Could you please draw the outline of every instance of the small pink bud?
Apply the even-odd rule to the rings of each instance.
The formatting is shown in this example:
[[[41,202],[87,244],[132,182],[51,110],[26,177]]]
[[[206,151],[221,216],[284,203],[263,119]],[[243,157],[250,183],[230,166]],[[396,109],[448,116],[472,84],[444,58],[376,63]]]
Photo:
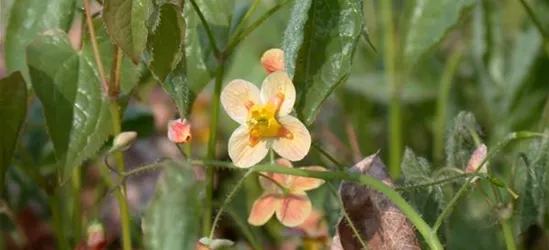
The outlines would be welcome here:
[[[269,74],[276,71],[284,71],[284,51],[280,49],[276,48],[275,48],[267,50],[261,57],[261,62],[266,72]]]
[[[487,148],[485,144],[481,144],[472,154],[465,170],[466,173],[472,173],[476,171],[480,166],[481,168],[480,164],[484,161],[487,156]],[[478,172],[481,173],[486,173],[487,171],[486,166],[486,162]]]
[[[173,120],[168,123],[168,139],[173,142],[176,143],[186,143],[190,142],[192,137],[191,134],[191,124],[186,121],[188,120],[184,119],[176,119],[178,120]]]

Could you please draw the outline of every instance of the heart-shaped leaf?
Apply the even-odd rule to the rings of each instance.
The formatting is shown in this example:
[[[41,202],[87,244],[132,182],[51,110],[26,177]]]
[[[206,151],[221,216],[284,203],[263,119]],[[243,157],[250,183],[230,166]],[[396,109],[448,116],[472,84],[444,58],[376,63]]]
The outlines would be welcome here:
[[[103,95],[94,59],[86,55],[88,53],[79,54],[73,50],[66,34],[60,30],[49,30],[35,39],[27,48],[27,59],[33,87],[43,106],[48,132],[52,140],[61,178],[63,180],[69,175],[72,168],[77,167],[85,160],[96,153],[111,133],[109,102]]]
[[[34,0],[18,0],[13,2],[7,27],[5,37],[6,38],[4,50],[5,54],[7,72],[20,71],[30,87],[29,76],[25,54],[25,48],[37,35],[47,29],[59,28],[66,31],[70,28],[75,8],[75,0],[58,0],[54,1]]]
[[[337,0],[331,1],[309,0],[296,1],[292,11],[291,18],[285,32],[283,42],[283,48],[285,52],[285,63],[286,70],[293,79],[298,95],[296,110],[300,118],[308,125],[313,122],[320,106],[338,85],[344,82],[350,74],[352,61],[356,46],[364,29],[363,1],[357,0]]]
[[[137,64],[140,60],[140,56],[146,45],[147,33],[146,21],[148,19],[150,0],[107,0],[104,2],[103,19],[108,32],[119,47]]]
[[[24,80],[20,72],[16,72],[5,78],[0,80],[0,118],[0,131],[2,131],[2,135],[0,138],[0,194],[4,186],[4,181],[5,173],[10,163],[20,130],[26,116],[27,98],[27,91]]]
[[[156,195],[146,213],[142,223],[142,227],[144,235],[144,243],[147,249],[164,250],[193,249],[199,239],[201,202],[199,197],[201,186],[194,179],[192,170],[188,164],[168,161],[159,164],[164,164],[164,171],[157,185]]]
[[[450,29],[456,25],[460,18],[463,11],[471,7],[477,1],[473,0],[416,0],[408,24],[409,29],[407,33],[404,51],[405,60],[407,64],[413,66],[422,55],[441,41]]]

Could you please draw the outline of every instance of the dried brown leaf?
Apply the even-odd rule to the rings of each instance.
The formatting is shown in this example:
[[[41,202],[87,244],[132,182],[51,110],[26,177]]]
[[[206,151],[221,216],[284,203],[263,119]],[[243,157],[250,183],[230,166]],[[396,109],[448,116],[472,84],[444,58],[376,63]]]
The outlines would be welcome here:
[[[417,250],[421,249],[416,237],[414,228],[407,218],[394,203],[381,193],[364,185],[348,181],[341,182],[339,193],[342,199],[344,208],[362,238],[367,244],[369,250]],[[376,153],[367,157],[358,163],[349,170],[351,172],[369,175],[394,188],[393,183],[386,171],[386,168]],[[337,234],[333,239],[332,250],[350,250],[361,249],[361,245],[343,216],[337,226]]]

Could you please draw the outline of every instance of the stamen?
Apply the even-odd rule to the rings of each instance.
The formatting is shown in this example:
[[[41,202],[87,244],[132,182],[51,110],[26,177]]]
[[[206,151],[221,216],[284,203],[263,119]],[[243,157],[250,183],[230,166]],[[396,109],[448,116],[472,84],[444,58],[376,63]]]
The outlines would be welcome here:
[[[253,147],[258,144],[261,138],[259,136],[255,136],[251,135],[249,137],[249,146]]]
[[[254,103],[252,101],[248,100],[244,103],[244,106],[248,109],[246,110],[250,110],[254,105]]]
[[[270,101],[269,99],[269,104],[273,105],[275,108],[275,110],[279,110],[281,105],[284,100],[285,96],[282,92],[278,92]]]
[[[279,131],[279,136],[282,137],[292,140],[294,137],[292,133],[287,129],[283,127],[281,127]]]

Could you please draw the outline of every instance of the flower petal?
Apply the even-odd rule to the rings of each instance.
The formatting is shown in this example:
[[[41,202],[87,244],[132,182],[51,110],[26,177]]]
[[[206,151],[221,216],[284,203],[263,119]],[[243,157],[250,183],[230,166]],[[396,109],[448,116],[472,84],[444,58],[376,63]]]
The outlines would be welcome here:
[[[241,79],[237,79],[228,83],[221,93],[220,99],[223,106],[227,113],[232,119],[241,124],[245,123],[248,113],[248,109],[246,106],[248,102],[255,104],[260,104],[259,89],[252,83]]]
[[[311,137],[308,130],[301,121],[294,117],[290,116],[285,116],[278,119],[279,123],[292,134],[293,138],[291,139],[283,137],[280,137],[274,140],[272,146],[276,153],[277,153],[282,157],[287,159],[291,161],[297,161],[302,159],[306,156],[310,149],[311,143]]]
[[[305,191],[314,189],[320,186],[325,183],[325,181],[321,179],[307,177],[295,176],[292,183],[290,187],[290,190],[295,191]],[[308,167],[303,167],[298,169],[301,169],[313,171],[326,171],[326,169],[322,167],[318,166],[312,166]]]
[[[275,194],[271,193],[265,193],[258,199],[253,203],[248,219],[248,223],[252,225],[259,226],[264,224],[271,218],[275,211],[280,205],[281,199],[280,195]]]
[[[278,112],[278,116],[286,116],[291,112],[295,102],[296,96],[296,91],[294,85],[289,77],[286,72],[281,71],[277,71],[268,75],[263,82],[260,93],[262,102],[266,103],[273,99],[279,93],[284,94],[284,98]]]
[[[289,185],[291,180],[291,176],[286,175],[277,173],[267,172],[265,172],[261,174],[263,174],[271,178],[278,183],[283,186],[289,189]],[[273,192],[280,191],[280,188],[274,183],[270,180],[266,178],[260,176],[259,180],[261,187],[266,191],[271,191]],[[285,159],[281,158],[275,160],[275,164],[286,167],[291,168],[293,168],[292,163],[289,161]]]
[[[228,143],[228,153],[234,164],[238,167],[244,168],[248,168],[256,164],[262,160],[268,153],[268,149],[267,144],[265,140],[261,140],[255,145],[253,147],[249,145],[249,132],[246,126],[244,125],[236,129],[231,136]]]
[[[279,221],[284,225],[288,227],[294,227],[302,224],[305,220],[310,214],[312,210],[312,206],[311,202],[308,197],[304,192],[294,192],[296,193],[291,193],[285,196],[276,211],[276,215]]]

